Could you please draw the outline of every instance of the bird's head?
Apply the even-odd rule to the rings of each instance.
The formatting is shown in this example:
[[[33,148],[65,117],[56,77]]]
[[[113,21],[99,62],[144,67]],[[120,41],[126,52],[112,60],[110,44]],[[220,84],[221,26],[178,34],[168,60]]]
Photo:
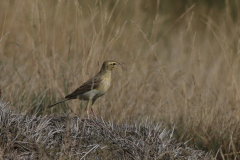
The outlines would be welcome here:
[[[105,70],[110,71],[117,67],[119,65],[125,64],[123,62],[119,62],[110,60],[108,60],[104,62],[102,66],[102,69],[100,70]]]

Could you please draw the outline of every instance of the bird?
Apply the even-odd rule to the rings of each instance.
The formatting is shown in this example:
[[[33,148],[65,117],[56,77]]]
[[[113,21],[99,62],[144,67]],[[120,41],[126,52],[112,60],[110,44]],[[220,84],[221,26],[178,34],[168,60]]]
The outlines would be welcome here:
[[[58,104],[69,100],[76,99],[88,101],[86,108],[88,118],[89,120],[89,107],[91,107],[91,110],[97,120],[97,117],[92,108],[92,106],[98,98],[105,94],[108,90],[110,88],[111,82],[111,74],[113,69],[120,65],[124,64],[123,62],[119,62],[111,60],[108,60],[104,61],[100,70],[96,75],[88,80],[79,87],[74,91],[70,94],[65,97],[66,98],[56,103],[49,106],[47,107],[50,108]]]

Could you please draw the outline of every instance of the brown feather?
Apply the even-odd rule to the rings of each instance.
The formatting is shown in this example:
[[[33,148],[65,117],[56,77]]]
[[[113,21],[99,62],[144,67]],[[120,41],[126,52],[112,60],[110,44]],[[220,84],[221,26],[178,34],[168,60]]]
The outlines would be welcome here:
[[[78,96],[86,92],[90,91],[99,87],[101,81],[100,77],[94,77],[90,79],[83,84],[72,93],[66,96],[65,99],[76,99],[77,97]]]

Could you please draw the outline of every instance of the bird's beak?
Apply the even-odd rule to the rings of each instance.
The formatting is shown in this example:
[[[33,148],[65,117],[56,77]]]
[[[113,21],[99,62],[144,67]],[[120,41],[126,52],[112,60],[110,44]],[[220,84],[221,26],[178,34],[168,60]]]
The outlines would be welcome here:
[[[125,64],[122,62],[118,62],[119,65]]]

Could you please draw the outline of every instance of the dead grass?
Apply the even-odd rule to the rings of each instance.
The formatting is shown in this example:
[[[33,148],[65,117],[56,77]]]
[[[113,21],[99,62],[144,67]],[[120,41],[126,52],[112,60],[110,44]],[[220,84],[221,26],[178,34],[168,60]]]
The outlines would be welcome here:
[[[70,106],[76,114],[81,116],[85,115],[77,100],[67,102],[56,107],[51,111],[46,109],[47,106],[63,98],[86,80],[98,72],[101,63],[107,59],[112,59],[125,62],[125,66],[114,71],[112,86],[107,94],[97,100],[95,107],[97,114],[103,116],[106,121],[112,119],[115,124],[130,122],[142,122],[148,118],[155,122],[165,122],[170,130],[176,125],[174,135],[179,141],[186,141],[190,139],[189,144],[197,148],[212,152],[215,157],[216,153],[220,158],[233,159],[239,157],[240,144],[239,119],[240,112],[239,105],[239,12],[236,8],[240,6],[238,1],[226,1],[224,8],[209,7],[201,3],[192,4],[188,3],[183,8],[182,12],[178,10],[177,15],[165,9],[175,6],[161,1],[150,2],[138,1],[51,1],[9,1],[5,0],[0,2],[0,60],[0,86],[5,101],[9,102],[16,110],[25,112],[34,115],[39,108],[43,116],[50,113],[57,114],[68,113]]]
[[[131,124],[115,125],[111,122],[107,122],[102,119],[97,120],[91,119],[81,119],[78,117],[58,116],[54,117],[44,116],[30,116],[12,112],[7,105],[0,101],[0,126],[1,130],[0,146],[1,144],[0,153],[1,159],[83,159],[170,159],[168,160],[177,159],[181,160],[188,159],[211,159],[210,155],[199,150],[195,150],[186,146],[184,143],[177,143],[173,141],[173,131],[171,132],[163,128],[161,124],[154,125],[150,122],[146,122],[142,124],[132,123]]]

